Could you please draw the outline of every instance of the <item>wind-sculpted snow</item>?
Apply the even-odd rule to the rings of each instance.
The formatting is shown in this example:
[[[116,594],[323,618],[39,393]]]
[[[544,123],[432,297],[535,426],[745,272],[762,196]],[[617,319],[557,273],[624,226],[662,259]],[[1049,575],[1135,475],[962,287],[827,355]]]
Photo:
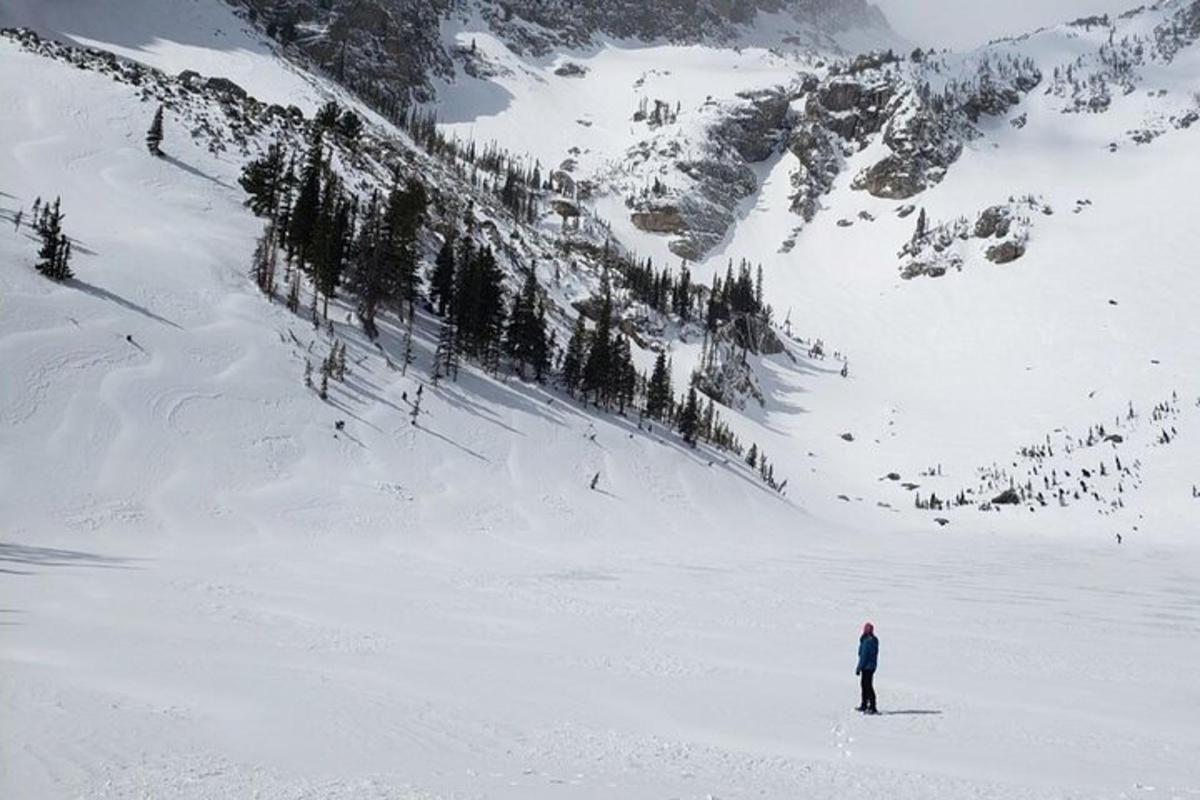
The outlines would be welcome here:
[[[280,58],[216,0],[128,0],[130,31],[173,17],[212,25],[132,44],[103,40],[124,17],[80,2],[4,4],[4,24],[38,28],[0,37],[0,797],[521,798],[705,797],[1089,800],[1192,796],[1200,787],[1200,730],[1189,712],[1199,655],[1200,357],[1197,124],[1185,125],[1199,66],[1194,41],[1135,66],[1136,92],[1113,91],[1103,113],[1066,113],[1075,96],[1056,92],[1053,73],[1116,34],[1191,24],[1193,4],[1170,3],[1101,25],[1066,26],[993,47],[986,93],[978,54],[883,62],[850,75],[763,50],[614,44],[524,61],[482,30],[454,32],[508,96],[501,109],[473,116],[465,95],[448,130],[540,159],[549,198],[574,211],[521,224],[497,201],[493,175],[426,152],[331,82]],[[560,338],[627,243],[665,267],[668,238],[634,228],[624,195],[587,194],[642,139],[702,148],[717,137],[736,176],[749,168],[756,186],[733,207],[727,231],[690,273],[702,285],[742,258],[762,267],[772,323],[705,341],[703,324],[650,308],[625,286],[613,301],[643,363],[662,349],[679,388],[702,361],[727,421],[789,482],[784,495],[767,487],[748,463],[705,445],[692,449],[659,423],[597,411],[562,392],[464,364],[458,382],[430,380],[438,320],[418,307],[411,364],[403,364],[405,330],[384,313],[377,343],[363,336],[350,295],[333,299],[328,326],[266,300],[247,275],[261,222],[244,207],[240,168],[275,140],[297,148],[326,98],[359,110],[368,124],[356,150],[331,135],[331,160],[356,192],[390,183],[392,166],[429,181],[434,225],[469,207],[508,277],[536,270]],[[937,148],[957,142],[956,159],[904,200],[853,188],[857,177],[903,148],[903,137]],[[62,197],[76,278],[59,284],[41,278],[27,212],[37,198]],[[856,633],[869,618],[880,635],[879,718],[854,714]],[[914,260],[941,250],[962,259],[944,278],[901,280],[896,251],[910,241]],[[321,400],[302,375],[342,344],[349,369]],[[803,170],[821,178],[807,222],[793,210]],[[164,159],[146,153],[145,130],[164,104]],[[954,125],[911,138],[920,107]],[[1021,241],[1026,252],[1002,266],[987,260],[990,247]],[[633,120],[642,99],[664,101],[657,127]],[[651,157],[633,191],[674,176]],[[1017,87],[1026,58],[1044,77],[1035,87]],[[219,29],[246,46],[219,50]],[[83,43],[61,29],[73,12]]]

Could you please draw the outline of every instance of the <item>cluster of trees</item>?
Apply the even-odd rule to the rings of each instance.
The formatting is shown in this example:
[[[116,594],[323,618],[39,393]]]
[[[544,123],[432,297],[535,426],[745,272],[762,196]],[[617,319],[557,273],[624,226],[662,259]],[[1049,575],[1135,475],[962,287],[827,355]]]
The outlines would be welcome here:
[[[37,271],[49,279],[61,282],[74,277],[70,267],[72,248],[71,242],[62,230],[63,213],[60,198],[56,198],[53,204],[43,203],[40,197],[35,200],[32,211],[33,227],[41,241],[36,266]]]
[[[658,312],[675,314],[685,321],[692,319],[695,302],[690,272],[685,263],[681,268],[678,279],[668,267],[658,271],[648,257],[644,262],[633,259],[616,259],[614,263],[622,278],[623,286],[632,297]]]
[[[328,319],[328,304],[345,280],[357,297],[357,312],[369,336],[377,336],[376,315],[382,306],[410,310],[417,297],[420,278],[418,238],[429,202],[424,186],[418,180],[397,181],[385,196],[376,190],[361,207],[356,196],[345,191],[342,180],[332,166],[324,148],[325,126],[316,126],[299,171],[294,154],[288,154],[280,143],[271,145],[265,155],[247,164],[239,181],[249,195],[245,205],[268,221],[254,257],[254,276],[260,289],[272,297],[276,291],[278,249],[285,250],[289,309],[298,310],[302,274],[314,285],[314,305],[319,294],[323,299],[322,314]]]
[[[505,357],[523,379],[531,370],[535,380],[542,381],[549,370],[553,341],[548,331],[546,307],[533,268],[527,270],[521,290],[508,300],[503,274],[490,247],[478,248],[471,236],[448,235],[434,263],[429,280],[431,305],[442,318],[435,361],[435,378],[456,378],[462,356],[474,359],[493,372],[499,372]]]
[[[728,265],[724,279],[714,275],[713,285],[709,292],[705,320],[707,329],[710,333],[715,332],[722,323],[744,315],[770,317],[770,308],[763,303],[763,275],[761,265],[757,267],[756,275],[752,275],[749,261],[742,260],[735,276],[732,261]]]
[[[556,380],[567,392],[601,408],[623,414],[636,410],[641,420],[674,428],[692,447],[703,441],[743,457],[745,450],[717,410],[715,402],[692,385],[682,397],[675,397],[666,356],[660,355],[649,377],[635,367],[630,339],[620,329],[607,269],[591,315],[595,323],[590,328],[581,315],[565,348],[558,347],[548,321],[548,305],[533,267],[526,269],[519,291],[509,291],[494,251],[474,240],[472,214],[467,213],[465,233],[453,228],[443,231],[443,244],[428,272],[423,275],[420,238],[427,222],[428,193],[419,179],[397,180],[386,195],[375,190],[364,202],[346,189],[326,150],[326,135],[352,136],[355,126],[331,104],[322,109],[302,159],[278,143],[244,168],[240,181],[248,196],[246,205],[267,220],[254,257],[255,280],[266,294],[275,295],[281,256],[289,308],[299,312],[301,280],[307,278],[313,288],[312,316],[318,325],[318,297],[323,298],[323,314],[328,320],[328,302],[344,287],[352,294],[365,332],[377,336],[376,315],[390,308],[412,324],[414,305],[423,296],[441,321],[433,367],[433,380],[456,379],[462,360],[468,359],[497,374],[507,367],[523,379]],[[677,276],[625,257],[606,258],[631,294],[661,312],[696,320],[703,308],[710,326],[737,313],[762,313],[761,269],[755,281],[747,263],[714,280],[711,290],[693,285],[686,264]],[[473,146],[465,153],[484,169],[504,169],[500,197],[519,222],[529,215],[542,179],[539,167],[519,168],[497,150],[476,153]],[[328,380],[344,373],[344,350],[321,368],[320,394],[326,394]],[[755,449],[754,466],[775,489],[773,470]],[[442,134],[414,113],[419,135],[442,139]]]
[[[495,194],[518,222],[533,223],[540,213],[539,197],[551,189],[548,175],[544,175],[540,163],[515,155],[493,143],[479,148],[473,140],[465,141],[448,137],[437,127],[436,112],[413,109],[410,113],[402,114],[395,122],[406,131],[423,150],[449,165],[462,177],[468,177],[475,186]]]

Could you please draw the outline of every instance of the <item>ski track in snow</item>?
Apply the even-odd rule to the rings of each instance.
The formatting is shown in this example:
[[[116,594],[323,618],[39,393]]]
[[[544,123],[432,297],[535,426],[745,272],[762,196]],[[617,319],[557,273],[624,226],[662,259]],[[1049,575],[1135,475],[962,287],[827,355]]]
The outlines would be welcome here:
[[[778,306],[852,356],[851,380],[774,360],[762,370],[772,403],[754,418],[734,418],[793,482],[786,502],[713,459],[613,418],[589,417],[566,398],[465,370],[458,385],[428,387],[417,426],[399,396],[414,396],[421,369],[401,377],[349,326],[337,330],[364,359],[324,405],[300,383],[305,358],[324,358],[325,337],[257,295],[244,273],[258,228],[234,190],[238,165],[212,156],[169,124],[165,151],[215,182],[141,151],[149,109],[131,88],[0,45],[0,98],[0,209],[29,208],[33,197],[62,193],[68,233],[79,240],[76,283],[55,287],[33,273],[34,242],[0,229],[0,795],[7,797],[521,798],[538,797],[1073,798],[1200,797],[1200,731],[1189,713],[1200,697],[1192,666],[1200,657],[1200,572],[1192,509],[1176,499],[1196,461],[1194,417],[1180,418],[1181,443],[1146,457],[1143,532],[1118,549],[1088,509],[1013,519],[960,511],[950,529],[931,533],[926,519],[835,500],[838,492],[866,495],[893,464],[908,477],[942,458],[962,474],[1062,425],[1075,428],[1121,412],[1128,384],[1143,403],[1161,401],[1197,364],[1194,321],[1167,313],[1196,288],[1195,272],[1157,290],[1116,269],[1141,246],[1153,264],[1196,249],[1194,227],[1161,241],[1122,245],[1110,262],[1067,264],[1071,243],[1119,224],[1118,194],[1143,169],[1162,181],[1164,168],[1139,155],[1095,187],[1096,221],[1050,229],[1008,286],[980,265],[943,283],[901,285],[870,239],[903,241],[910,228],[870,202],[880,221],[857,238],[824,219],[799,237],[795,260],[769,259],[785,235],[785,158],[727,243],[730,255],[757,241]],[[204,72],[253,76],[253,92],[284,101],[319,84],[280,63],[247,32],[226,52],[187,37],[242,30],[226,6],[207,0],[130,0],[132,29],[120,37],[122,52],[177,73],[203,54]],[[932,216],[1008,192],[1011,163],[980,150],[957,165],[978,195],[953,197],[956,174],[928,196]],[[880,717],[858,716],[855,631],[869,617],[881,632]],[[102,46],[116,36],[101,15],[69,2],[40,10],[40,23]],[[1037,368],[1066,373],[1043,390],[1026,383],[997,403],[994,380],[1022,371],[1041,336],[1078,356],[1036,359]],[[1114,285],[1138,312],[1113,325],[1113,338],[1088,345],[1092,304]],[[1010,310],[1026,303],[1045,319],[1028,332],[1011,329],[1015,309],[974,320],[992,293]],[[1111,357],[1117,377],[1099,404],[1073,399]],[[631,66],[615,47],[601,55],[625,78],[668,56],[650,47]],[[1193,208],[1170,193],[1145,201],[1176,229]],[[1182,135],[1161,142],[1181,173],[1195,168]],[[1163,347],[1168,367],[1161,378],[1143,365],[1150,342]],[[923,368],[923,351],[940,342],[954,368]],[[419,328],[418,363],[427,362],[433,346],[429,319]],[[1063,280],[1086,297],[1037,300]],[[1053,126],[1032,113],[1027,134],[1047,137]],[[1081,156],[1052,172],[1056,178],[1097,161]],[[1024,186],[1044,161],[1033,160],[1011,184]],[[842,185],[827,203],[859,202]],[[958,387],[968,399],[956,410],[944,401]],[[1089,269],[1115,282],[1087,289]],[[23,0],[0,14],[30,14]]]

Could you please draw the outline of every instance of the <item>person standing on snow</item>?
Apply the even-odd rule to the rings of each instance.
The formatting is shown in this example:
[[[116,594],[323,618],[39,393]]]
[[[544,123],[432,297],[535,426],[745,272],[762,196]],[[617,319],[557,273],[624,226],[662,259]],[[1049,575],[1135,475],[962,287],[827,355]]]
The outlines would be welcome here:
[[[877,714],[875,691],[873,687],[873,677],[876,670],[879,648],[879,640],[875,637],[872,623],[867,622],[864,626],[859,645],[856,675],[861,676],[861,700],[860,705],[856,710],[870,714]]]

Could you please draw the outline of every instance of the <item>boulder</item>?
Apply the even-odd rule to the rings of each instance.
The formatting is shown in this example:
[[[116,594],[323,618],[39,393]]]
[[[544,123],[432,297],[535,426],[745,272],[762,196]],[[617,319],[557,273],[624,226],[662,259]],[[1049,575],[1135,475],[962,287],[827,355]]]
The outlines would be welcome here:
[[[1011,225],[1010,211],[1004,206],[998,206],[987,207],[980,215],[975,224],[974,235],[979,238],[1002,238],[1008,235]]]
[[[999,244],[989,247],[986,253],[986,257],[995,264],[1003,264],[1010,263],[1019,259],[1025,254],[1025,245],[1014,241],[1004,241]]]
[[[233,98],[240,100],[244,99],[248,96],[246,91],[236,83],[226,78],[220,77],[213,77],[206,80],[205,85],[207,89],[220,95]]]
[[[999,495],[992,499],[991,503],[995,505],[1019,505],[1021,502],[1020,497],[1016,490],[1011,488],[1006,490]]]

